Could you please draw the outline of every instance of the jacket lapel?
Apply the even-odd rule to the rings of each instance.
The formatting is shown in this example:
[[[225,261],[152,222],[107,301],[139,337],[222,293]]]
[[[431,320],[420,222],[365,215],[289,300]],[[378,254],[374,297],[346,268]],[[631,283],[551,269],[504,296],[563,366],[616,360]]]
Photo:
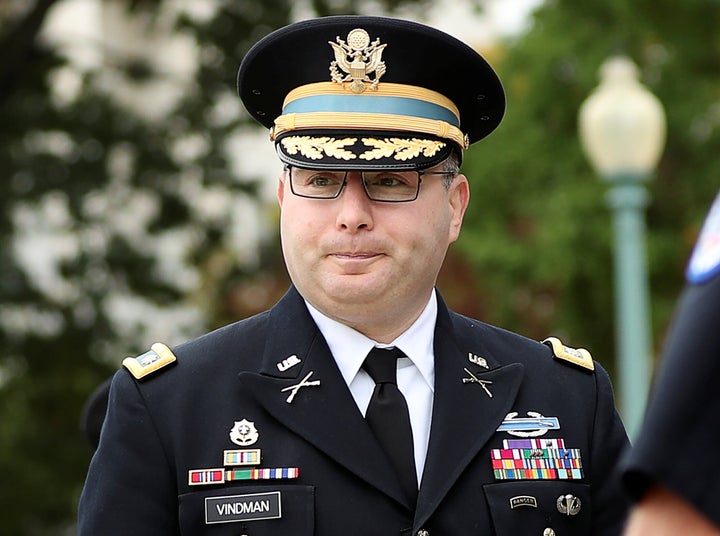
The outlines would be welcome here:
[[[362,479],[406,506],[403,493],[386,456],[370,431],[335,363],[328,347],[297,291],[293,287],[270,312],[262,367],[259,373],[245,371],[239,375],[242,385],[275,419]],[[294,362],[293,355],[302,360],[296,365],[281,371],[276,364]]]
[[[517,363],[494,368],[492,356],[481,346],[464,348],[460,346],[447,309],[439,298],[438,317],[435,335],[435,391],[431,430],[426,464],[423,473],[416,514],[415,525],[420,526],[427,520],[468,465],[493,435],[503,419],[510,411],[518,392],[523,375],[524,367]],[[486,369],[471,362],[468,358],[468,353],[475,353],[488,359],[490,366]],[[484,384],[491,396],[484,389]]]

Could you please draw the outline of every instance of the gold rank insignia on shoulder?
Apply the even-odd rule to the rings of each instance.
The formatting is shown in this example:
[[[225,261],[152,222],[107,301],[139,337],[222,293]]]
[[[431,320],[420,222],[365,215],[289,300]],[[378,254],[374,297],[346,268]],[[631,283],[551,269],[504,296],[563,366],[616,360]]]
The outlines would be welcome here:
[[[149,351],[136,357],[126,357],[122,363],[136,379],[140,380],[157,371],[175,362],[176,358],[168,346],[162,343],[154,343]]]
[[[586,349],[580,348],[577,349],[565,346],[558,338],[550,337],[542,341],[545,344],[551,347],[553,351],[555,359],[568,362],[572,364],[587,370],[594,371],[594,363],[591,355]]]

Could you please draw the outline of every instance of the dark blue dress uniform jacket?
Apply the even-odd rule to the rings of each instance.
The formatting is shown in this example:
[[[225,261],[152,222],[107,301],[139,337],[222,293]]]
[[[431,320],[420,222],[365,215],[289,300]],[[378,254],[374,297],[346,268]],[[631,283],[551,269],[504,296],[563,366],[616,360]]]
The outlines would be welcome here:
[[[720,409],[720,398],[717,383],[720,376],[720,274],[702,284],[687,284],[675,310],[673,321],[661,358],[661,363],[649,402],[643,425],[632,450],[624,461],[625,480],[631,494],[639,498],[651,483],[658,483],[672,490],[694,506],[720,529],[720,469],[716,455],[718,413]]]
[[[614,408],[612,389],[606,372],[597,364],[594,373],[554,359],[549,346],[453,313],[440,300],[435,338],[435,393],[428,453],[416,507],[407,504],[387,458],[366,424],[334,362],[327,345],[294,288],[270,311],[225,327],[173,349],[178,362],[139,382],[123,369],[114,378],[107,417],[79,505],[80,536],[238,535],[261,536],[513,535],[561,535],[619,534],[627,508],[613,469],[627,442],[625,431]],[[566,447],[580,449],[585,474],[581,480],[495,480],[491,463],[491,449],[502,448],[502,440],[514,437],[496,429],[511,411],[523,418],[529,411],[558,419],[560,426],[541,437],[564,439]],[[240,448],[228,439],[233,424],[244,419],[254,423],[259,438],[252,448],[262,449],[262,467],[299,467],[299,479],[251,480],[204,486],[188,486],[188,470],[223,467],[223,450]],[[279,492],[280,518],[206,524],[206,509],[213,509],[212,497],[234,497]],[[569,494],[580,499],[581,509],[574,515],[562,514],[557,500]],[[296,385],[310,372],[319,385],[300,388],[290,404],[284,388]],[[533,496],[537,506],[511,506],[510,498]],[[302,362],[281,372],[276,365],[295,354]],[[466,370],[487,383],[491,398],[478,383],[462,381],[469,376]],[[472,354],[486,358],[487,369],[468,360]]]

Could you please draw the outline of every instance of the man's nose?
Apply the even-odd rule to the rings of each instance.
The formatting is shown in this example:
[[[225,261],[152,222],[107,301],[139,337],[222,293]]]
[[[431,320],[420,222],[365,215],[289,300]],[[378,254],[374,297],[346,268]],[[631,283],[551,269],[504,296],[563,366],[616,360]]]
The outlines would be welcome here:
[[[367,195],[360,172],[349,172],[346,179],[346,184],[338,199],[339,209],[337,216],[337,223],[338,227],[353,231],[366,228],[371,228],[373,223],[372,214],[372,202]]]

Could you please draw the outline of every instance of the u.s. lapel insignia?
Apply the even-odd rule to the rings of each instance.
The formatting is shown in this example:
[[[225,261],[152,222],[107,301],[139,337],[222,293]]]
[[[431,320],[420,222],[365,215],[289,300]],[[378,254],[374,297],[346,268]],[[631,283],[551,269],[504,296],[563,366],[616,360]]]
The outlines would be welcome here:
[[[240,446],[248,446],[254,444],[259,439],[259,434],[253,423],[255,422],[251,422],[246,419],[242,419],[241,421],[235,421],[233,426],[230,431],[229,437],[232,442]]]
[[[487,369],[489,367],[486,359],[482,357],[472,353],[469,353],[468,356],[469,361],[477,365]]]
[[[508,414],[497,429],[497,431],[504,431],[514,436],[521,437],[537,437],[546,434],[548,430],[559,429],[560,425],[557,417],[546,417],[539,413],[528,411],[527,413],[528,417],[518,418],[518,412],[512,412]]]
[[[279,371],[283,372],[302,362],[297,355],[292,355],[275,364]]]
[[[310,377],[313,373],[311,370],[298,384],[281,389],[281,392],[285,392],[290,391],[290,394],[286,400],[288,404],[292,403],[299,390],[304,387],[320,386],[320,380],[308,381]]]

